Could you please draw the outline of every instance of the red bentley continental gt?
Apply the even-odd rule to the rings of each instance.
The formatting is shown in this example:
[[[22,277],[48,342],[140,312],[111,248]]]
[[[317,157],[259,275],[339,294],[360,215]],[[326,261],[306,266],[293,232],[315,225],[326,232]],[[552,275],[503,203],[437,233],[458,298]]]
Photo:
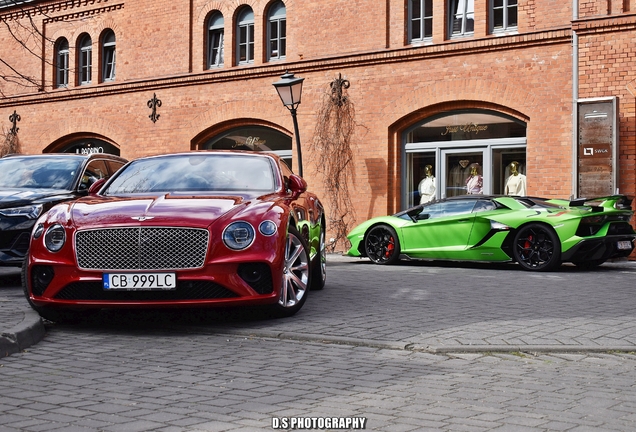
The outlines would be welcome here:
[[[325,225],[324,209],[316,195],[306,191],[307,183],[292,172],[282,160],[272,154],[234,151],[204,151],[179,153],[140,158],[127,164],[109,180],[100,180],[91,187],[89,196],[56,205],[38,219],[32,232],[29,251],[22,270],[22,282],[27,301],[43,318],[53,321],[67,320],[103,308],[209,307],[213,306],[266,305],[279,316],[292,316],[304,305],[309,289],[322,289],[326,280]]]

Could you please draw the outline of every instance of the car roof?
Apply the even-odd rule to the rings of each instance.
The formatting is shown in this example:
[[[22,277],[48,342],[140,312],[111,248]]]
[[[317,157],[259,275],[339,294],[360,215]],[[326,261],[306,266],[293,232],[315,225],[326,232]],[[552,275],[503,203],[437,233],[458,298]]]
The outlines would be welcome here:
[[[200,154],[231,155],[241,155],[253,157],[274,159],[276,161],[282,161],[281,157],[273,153],[262,151],[241,150],[221,149],[208,149],[204,150],[196,150],[164,153],[152,155],[142,156],[136,159],[148,159],[165,157],[186,156],[190,156]]]
[[[240,154],[249,155],[257,157],[271,157],[269,156],[277,157],[276,154],[264,151],[259,151],[232,149],[203,149],[201,150],[195,150],[183,151],[160,153],[141,157],[151,157],[172,156],[181,155],[204,154]]]

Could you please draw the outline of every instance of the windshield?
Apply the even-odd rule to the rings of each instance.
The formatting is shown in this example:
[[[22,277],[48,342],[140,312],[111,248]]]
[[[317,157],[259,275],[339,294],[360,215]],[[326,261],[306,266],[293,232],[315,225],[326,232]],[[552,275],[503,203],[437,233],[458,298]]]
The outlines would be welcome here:
[[[0,188],[37,188],[70,190],[72,187],[72,183],[82,163],[83,158],[70,157],[56,157],[52,156],[40,157],[27,156],[29,157],[12,156],[0,159]]]
[[[273,165],[270,159],[258,156],[202,153],[162,156],[136,160],[132,162],[121,171],[103,193],[105,195],[115,195],[139,193],[194,192],[212,192],[217,193],[223,191],[233,192],[244,191],[273,192],[276,187]]]

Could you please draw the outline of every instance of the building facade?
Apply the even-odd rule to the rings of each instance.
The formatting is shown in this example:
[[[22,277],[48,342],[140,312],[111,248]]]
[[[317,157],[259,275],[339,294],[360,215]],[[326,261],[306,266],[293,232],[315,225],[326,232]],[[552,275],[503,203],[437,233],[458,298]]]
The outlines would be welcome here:
[[[413,0],[361,1],[329,0],[314,2],[291,0],[57,0],[0,0],[0,128],[17,128],[24,153],[103,151],[129,157],[192,149],[237,148],[274,151],[298,165],[292,119],[271,85],[287,70],[304,79],[302,102],[297,110],[306,181],[322,196],[328,195],[317,169],[325,155],[312,154],[317,115],[331,82],[343,76],[350,85],[345,91],[355,107],[354,157],[351,199],[357,221],[403,209],[424,200],[468,193],[521,193],[534,196],[561,197],[636,193],[636,71],[632,60],[636,52],[636,0],[572,0]],[[471,171],[481,176],[481,185],[465,184]],[[429,173],[426,192],[417,188]],[[510,178],[514,170],[525,178]]]

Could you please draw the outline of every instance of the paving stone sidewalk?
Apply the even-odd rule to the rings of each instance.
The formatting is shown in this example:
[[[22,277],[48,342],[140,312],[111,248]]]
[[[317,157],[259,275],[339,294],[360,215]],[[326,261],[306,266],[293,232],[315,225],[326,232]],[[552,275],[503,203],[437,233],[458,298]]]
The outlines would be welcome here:
[[[279,320],[219,319],[183,320],[179,323],[170,322],[168,326],[184,331],[247,335],[268,338],[312,341],[435,353],[456,352],[606,352],[611,351],[636,352],[636,262],[628,261],[608,263],[593,271],[582,271],[570,265],[551,273],[526,272],[511,264],[493,266],[431,263],[405,263],[394,266],[375,266],[366,261],[331,253],[328,257],[328,282],[324,291],[312,291],[304,308],[294,317]],[[20,288],[20,271],[16,268],[0,268],[0,358],[21,351],[42,339],[46,333],[43,321],[28,305]]]
[[[40,341],[45,336],[45,328],[38,314],[30,308],[21,291],[15,288],[20,285],[20,269],[12,267],[0,267],[0,358],[20,351]]]

